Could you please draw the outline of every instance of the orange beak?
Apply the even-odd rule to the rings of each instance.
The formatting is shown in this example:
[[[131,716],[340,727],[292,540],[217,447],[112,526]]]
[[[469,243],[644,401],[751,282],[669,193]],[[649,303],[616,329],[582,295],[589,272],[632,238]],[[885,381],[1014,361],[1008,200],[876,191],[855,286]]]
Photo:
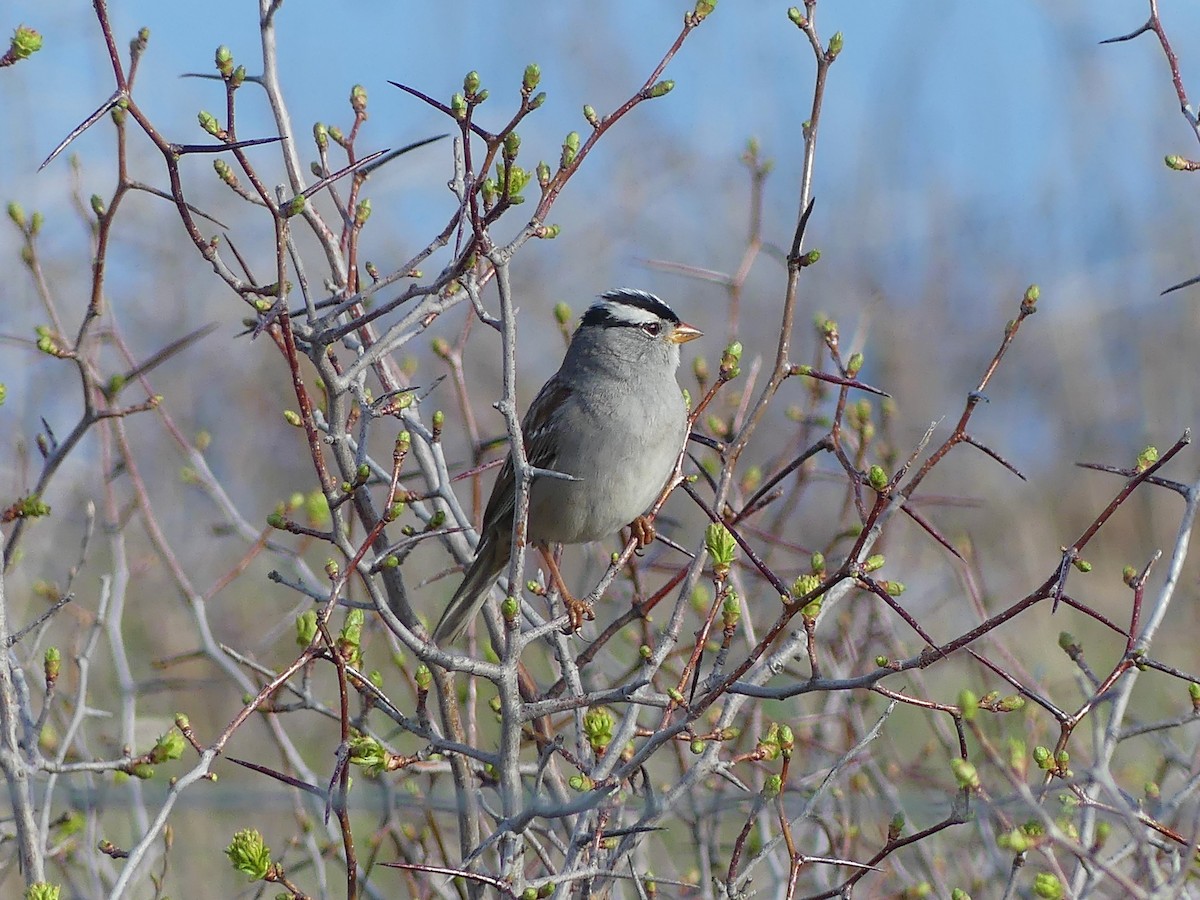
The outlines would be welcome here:
[[[669,339],[673,344],[682,344],[703,336],[703,332],[696,328],[686,323],[680,323],[674,330]]]

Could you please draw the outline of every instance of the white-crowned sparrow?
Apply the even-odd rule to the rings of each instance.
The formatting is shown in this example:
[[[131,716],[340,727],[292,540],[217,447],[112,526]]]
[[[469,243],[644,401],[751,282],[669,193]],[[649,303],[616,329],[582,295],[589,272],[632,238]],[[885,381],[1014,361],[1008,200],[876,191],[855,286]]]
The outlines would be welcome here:
[[[662,491],[686,438],[688,414],[675,376],[680,360],[679,345],[702,335],[699,330],[683,322],[662,300],[641,290],[620,289],[605,294],[587,310],[572,338],[560,368],[540,390],[521,422],[526,455],[531,466],[571,476],[574,480],[542,476],[531,484],[527,541],[538,547],[571,615],[574,628],[591,610],[567,591],[547,547],[551,543],[582,543],[604,538],[640,518]],[[510,456],[499,475],[486,507],[476,556],[433,632],[435,642],[454,640],[479,611],[492,584],[507,565],[511,553],[515,492],[514,470]],[[638,539],[653,537],[644,527]]]

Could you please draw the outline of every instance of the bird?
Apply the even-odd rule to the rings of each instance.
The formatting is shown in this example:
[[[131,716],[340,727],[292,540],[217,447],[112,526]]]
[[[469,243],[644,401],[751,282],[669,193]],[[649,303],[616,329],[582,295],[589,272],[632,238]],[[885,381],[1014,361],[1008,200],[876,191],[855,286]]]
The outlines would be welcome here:
[[[525,414],[520,428],[529,465],[567,477],[536,476],[530,488],[526,541],[539,549],[570,616],[570,632],[594,616],[589,605],[569,593],[548,546],[552,544],[578,544],[602,539],[629,525],[641,546],[653,539],[653,527],[642,517],[667,484],[688,434],[688,412],[677,378],[681,345],[702,336],[701,330],[685,322],[663,301],[647,291],[625,288],[605,292],[586,310],[570,341],[559,370],[541,388]],[[481,608],[490,589],[510,560],[516,494],[513,460],[509,453],[485,507],[476,555],[431,635],[439,645],[455,641]]]

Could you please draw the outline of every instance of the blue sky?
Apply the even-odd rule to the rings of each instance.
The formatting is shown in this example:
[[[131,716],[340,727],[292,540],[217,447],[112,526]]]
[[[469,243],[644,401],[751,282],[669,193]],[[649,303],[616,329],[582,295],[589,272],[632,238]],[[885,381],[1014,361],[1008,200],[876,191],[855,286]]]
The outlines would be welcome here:
[[[1200,256],[1184,252],[1196,230],[1190,178],[1163,167],[1165,153],[1200,154],[1178,110],[1162,53],[1150,35],[1116,47],[1098,41],[1138,26],[1147,14],[1143,4],[1105,0],[896,4],[867,0],[824,0],[817,9],[823,37],[842,30],[846,46],[829,79],[815,187],[818,205],[809,240],[826,254],[813,276],[815,304],[857,317],[876,309],[917,310],[936,286],[949,295],[938,322],[964,338],[948,351],[975,360],[1027,282],[1043,284],[1048,319],[1077,327],[1135,304],[1140,315],[1184,308],[1188,298],[1158,299],[1161,288],[1200,271]],[[804,38],[786,19],[786,3],[724,0],[669,67],[676,91],[635,113],[604,142],[551,216],[565,228],[557,247],[532,249],[524,276],[542,286],[549,300],[587,297],[615,284],[638,283],[671,293],[683,289],[678,277],[645,270],[643,258],[662,257],[717,269],[735,265],[744,228],[745,180],[735,162],[751,135],[776,162],[765,209],[768,236],[784,244],[794,221],[802,120],[807,116],[813,65]],[[549,100],[522,130],[526,154],[553,160],[565,132],[582,128],[581,104],[610,110],[647,74],[677,32],[686,3],[624,0],[596,4],[519,0],[504,3],[386,2],[293,3],[280,12],[281,79],[301,134],[313,120],[346,121],[348,88],[359,82],[370,91],[369,145],[393,146],[446,130],[444,118],[386,84],[394,78],[446,100],[470,68],[482,73],[494,123],[506,118],[525,63],[539,62]],[[70,167],[64,157],[39,175],[35,167],[56,142],[111,92],[111,77],[90,5],[8,0],[0,26],[24,23],[43,31],[47,46],[34,58],[0,73],[0,103],[9,126],[0,131],[0,196],[68,218]],[[136,96],[140,104],[177,141],[203,141],[195,113],[221,107],[216,84],[177,77],[186,71],[211,71],[213,49],[224,43],[254,72],[257,51],[256,3],[167,3],[144,0],[112,4],[121,46],[143,24],[152,30]],[[379,256],[414,246],[445,220],[446,145],[416,153],[372,181]],[[111,129],[105,122],[77,142],[85,195],[111,189]],[[1200,47],[1186,43],[1200,28],[1196,4],[1164,0],[1161,9],[1188,76],[1200,70]],[[243,96],[241,134],[271,133],[257,97]],[[605,250],[560,270],[556,253],[573,260],[598,228],[611,235]],[[1118,321],[1096,323],[1098,338],[1118,347],[1129,336]],[[83,230],[72,225],[47,237],[67,247],[83,245]],[[1186,421],[1196,410],[1189,400],[1158,427]],[[777,296],[779,272],[767,269],[758,285]],[[2,228],[0,254],[12,260],[12,229]],[[1136,391],[1124,401],[1125,417],[1141,415]],[[162,173],[142,142],[147,177]],[[206,162],[193,170],[198,184],[212,185]],[[1045,353],[1058,337],[1042,329]],[[0,353],[0,375],[15,361]]]

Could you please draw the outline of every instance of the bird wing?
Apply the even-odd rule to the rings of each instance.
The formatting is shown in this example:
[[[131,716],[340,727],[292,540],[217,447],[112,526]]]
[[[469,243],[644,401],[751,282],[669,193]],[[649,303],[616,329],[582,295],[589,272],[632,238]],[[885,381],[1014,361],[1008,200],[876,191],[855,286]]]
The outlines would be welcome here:
[[[522,423],[522,434],[527,460],[534,467],[553,470],[557,457],[551,427],[554,414],[570,397],[572,389],[556,378],[552,378],[541,389],[527,411]],[[496,481],[484,512],[482,534],[491,533],[495,530],[506,535],[511,532],[516,493],[513,460],[510,452]]]

